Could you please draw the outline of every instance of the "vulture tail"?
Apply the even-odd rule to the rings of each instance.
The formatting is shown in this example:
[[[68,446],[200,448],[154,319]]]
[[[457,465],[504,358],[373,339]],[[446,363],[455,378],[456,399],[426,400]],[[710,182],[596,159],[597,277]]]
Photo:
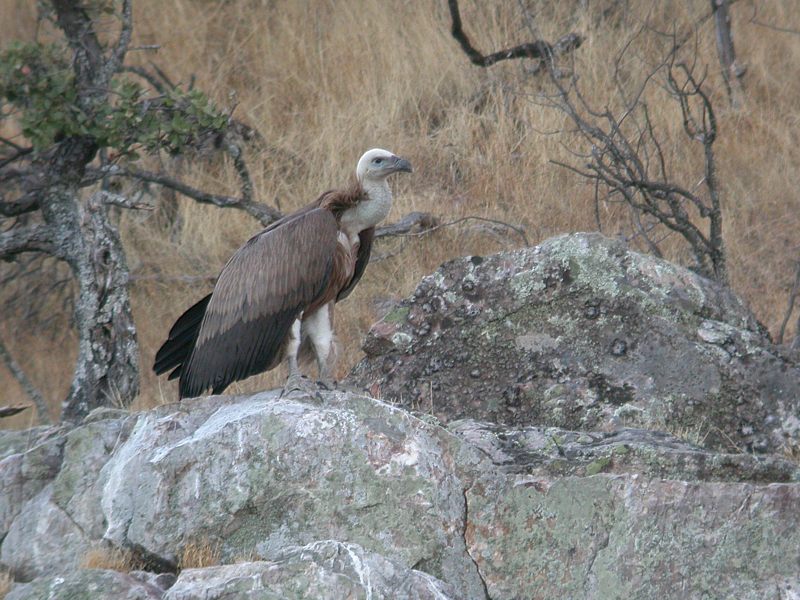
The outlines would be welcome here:
[[[193,305],[180,316],[170,330],[168,337],[156,354],[153,369],[158,376],[174,368],[169,377],[170,380],[179,376],[183,366],[190,356],[196,341],[199,331],[211,294],[209,294]]]

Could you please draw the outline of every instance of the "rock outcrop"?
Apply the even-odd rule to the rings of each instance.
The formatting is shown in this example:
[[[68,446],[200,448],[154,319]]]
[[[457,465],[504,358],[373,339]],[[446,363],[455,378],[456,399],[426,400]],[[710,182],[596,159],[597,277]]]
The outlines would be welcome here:
[[[576,430],[613,430],[622,426],[693,433],[706,446],[720,449],[765,452],[800,444],[800,368],[781,355],[746,307],[732,292],[679,266],[628,250],[624,244],[597,234],[575,234],[554,238],[537,247],[485,257],[466,257],[453,260],[422,280],[414,293],[371,329],[363,346],[367,356],[352,372],[349,382],[378,396],[436,416],[443,421],[468,417],[516,426],[544,425]]]
[[[249,397],[212,397],[164,407],[138,415],[92,422],[42,443],[63,442],[64,453],[54,478],[21,507],[1,545],[2,561],[21,582],[10,598],[72,598],[70,590],[93,585],[130,598],[189,598],[199,590],[217,590],[206,597],[290,597],[300,589],[317,590],[318,597],[431,598],[647,598],[684,589],[687,597],[765,598],[766,592],[796,586],[800,544],[800,469],[781,457],[722,453],[702,449],[663,433],[624,429],[613,433],[568,431],[554,428],[510,428],[468,420],[453,422],[449,431],[375,399],[344,392],[324,392],[322,405],[310,397],[286,399],[269,392]],[[83,554],[103,543],[132,551],[151,572],[176,572],[183,548],[200,540],[218,549],[219,567],[183,570],[173,585],[164,590],[147,579],[79,567]],[[38,445],[20,456],[42,453]]]
[[[389,598],[448,599],[721,597],[797,599],[800,581],[800,465],[771,450],[795,436],[797,367],[782,358],[736,298],[683,270],[620,250],[619,244],[591,235],[555,239],[537,250],[452,262],[422,283],[417,293],[370,333],[369,356],[355,372],[362,384],[377,383],[385,396],[427,385],[435,404],[414,395],[414,406],[441,416],[445,422],[360,393],[337,391],[282,397],[276,392],[195,399],[136,414],[110,410],[96,412],[79,427],[0,433],[0,562],[17,580],[6,600],[109,598],[180,600],[191,598]],[[131,557],[127,573],[95,567],[104,549],[116,549]],[[188,547],[213,548],[201,567],[187,564]],[[517,386],[516,404],[501,401],[506,386]],[[425,376],[414,373],[433,359],[443,361]],[[719,415],[713,432],[695,425]],[[469,274],[457,285],[453,277],[465,269]]]

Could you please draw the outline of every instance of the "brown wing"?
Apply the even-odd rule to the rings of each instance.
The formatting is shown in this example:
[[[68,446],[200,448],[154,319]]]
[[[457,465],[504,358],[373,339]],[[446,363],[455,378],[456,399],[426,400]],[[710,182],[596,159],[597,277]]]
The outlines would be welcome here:
[[[168,379],[172,380],[179,376],[183,366],[187,361],[194,347],[203,317],[211,296],[210,293],[184,312],[178,319],[170,330],[168,338],[157,352],[152,370],[158,375],[162,374],[167,371],[172,370]]]
[[[319,208],[305,211],[264,231],[250,240],[233,255],[221,272],[205,312],[192,353],[180,374],[180,394],[181,398],[196,396],[211,388],[214,393],[220,393],[232,382],[269,369],[278,364],[286,337],[293,322],[325,289],[330,277],[338,230],[336,220],[329,210]]]
[[[359,234],[360,242],[354,272],[350,282],[339,293],[336,298],[337,302],[347,297],[358,282],[362,276],[365,269],[369,261],[374,235],[374,227],[363,231]]]

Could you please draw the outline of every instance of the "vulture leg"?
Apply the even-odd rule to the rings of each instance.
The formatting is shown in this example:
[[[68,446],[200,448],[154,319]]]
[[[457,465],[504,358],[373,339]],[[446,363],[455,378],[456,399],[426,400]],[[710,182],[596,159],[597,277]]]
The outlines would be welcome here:
[[[330,302],[306,318],[303,324],[306,332],[313,346],[317,362],[319,375],[319,386],[327,389],[334,389],[335,385],[331,377],[330,360],[333,343],[332,315],[334,302]]]
[[[316,391],[316,386],[300,373],[298,362],[298,353],[301,343],[301,319],[299,316],[294,322],[290,330],[285,352],[288,360],[288,368],[289,372],[287,380],[282,391],[281,396],[287,396],[294,392],[298,392],[312,394]]]

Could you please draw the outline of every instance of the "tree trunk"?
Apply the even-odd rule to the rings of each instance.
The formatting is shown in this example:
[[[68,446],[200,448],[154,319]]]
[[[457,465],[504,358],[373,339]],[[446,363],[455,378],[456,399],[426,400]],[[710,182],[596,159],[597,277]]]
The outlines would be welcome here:
[[[129,273],[118,233],[110,222],[100,192],[83,203],[79,197],[79,184],[85,168],[96,152],[95,142],[90,138],[76,137],[60,142],[51,163],[50,175],[42,207],[44,218],[53,231],[60,257],[70,265],[78,286],[74,318],[79,340],[78,357],[69,394],[62,404],[62,420],[78,421],[98,406],[129,403],[138,393],[138,348],[129,300],[128,285]]]

